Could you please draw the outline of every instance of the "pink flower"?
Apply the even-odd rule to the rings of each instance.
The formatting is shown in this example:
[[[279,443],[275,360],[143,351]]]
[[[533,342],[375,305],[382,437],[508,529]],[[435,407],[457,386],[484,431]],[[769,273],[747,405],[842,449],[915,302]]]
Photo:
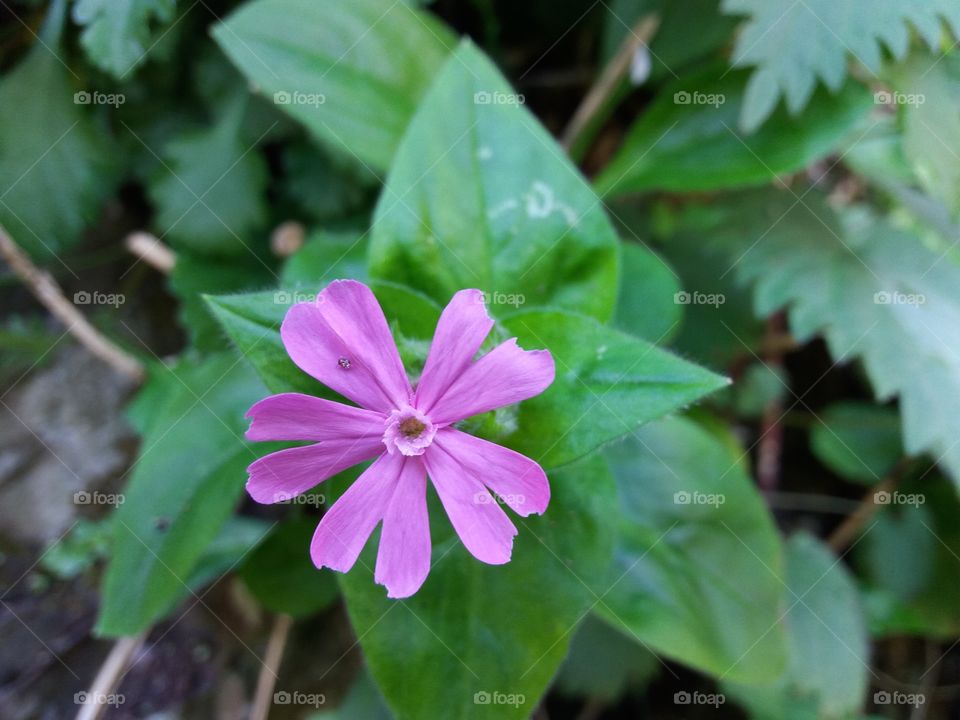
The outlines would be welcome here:
[[[376,525],[383,521],[374,577],[394,599],[410,596],[421,587],[430,570],[431,546],[426,494],[428,475],[457,534],[473,557],[491,565],[509,562],[516,529],[491,492],[520,516],[544,512],[551,496],[546,474],[536,462],[516,452],[465,433],[453,427],[460,420],[538,395],[554,381],[554,361],[547,350],[523,351],[512,338],[473,360],[493,325],[478,290],[462,290],[455,295],[441,314],[418,387],[412,390],[380,305],[368,286],[353,280],[331,282],[313,303],[298,303],[289,309],[280,331],[287,352],[299,368],[361,407],[356,407],[297,393],[283,393],[260,400],[247,412],[252,421],[246,438],[257,441],[314,441],[311,445],[290,448],[264,456],[249,466],[248,492],[256,502],[271,503],[288,499],[357,463],[376,458],[321,519],[310,546],[313,564],[346,573],[353,565]]]

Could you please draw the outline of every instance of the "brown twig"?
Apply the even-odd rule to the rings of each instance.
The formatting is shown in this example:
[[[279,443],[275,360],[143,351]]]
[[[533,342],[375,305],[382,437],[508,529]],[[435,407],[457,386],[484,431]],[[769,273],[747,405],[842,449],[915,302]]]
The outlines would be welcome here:
[[[138,231],[126,236],[125,245],[128,250],[149,265],[165,274],[170,274],[175,266],[176,256],[173,250],[151,233],[143,231]]]
[[[837,552],[843,550],[856,537],[863,525],[879,511],[884,505],[877,502],[878,494],[883,493],[889,493],[893,491],[898,483],[901,471],[904,466],[904,461],[900,462],[883,480],[869,490],[863,497],[860,504],[831,534],[828,539],[828,544]]]
[[[269,640],[266,654],[258,680],[253,704],[250,715],[250,720],[266,720],[273,700],[274,690],[284,650],[293,620],[289,615],[281,614],[276,617]]]
[[[114,645],[97,674],[91,688],[87,694],[88,702],[81,706],[75,720],[97,720],[108,705],[107,699],[117,688],[118,683],[132,658],[142,646],[149,630],[146,630],[135,636],[121,637]]]
[[[577,145],[581,135],[591,124],[604,107],[617,88],[628,69],[634,53],[643,45],[647,45],[659,26],[659,18],[652,14],[644,17],[633,27],[613,58],[609,61],[574,113],[562,136],[561,145],[568,152]]]
[[[12,239],[4,228],[0,227],[0,253],[15,273],[46,308],[63,323],[71,334],[94,355],[107,363],[116,370],[138,382],[143,381],[145,370],[140,362],[100,333],[64,295],[58,284],[50,274],[37,268],[22,249]]]

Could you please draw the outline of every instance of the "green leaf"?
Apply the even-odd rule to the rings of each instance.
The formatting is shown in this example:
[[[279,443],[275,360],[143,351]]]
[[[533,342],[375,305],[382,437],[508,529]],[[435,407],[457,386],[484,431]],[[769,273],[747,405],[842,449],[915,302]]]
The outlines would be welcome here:
[[[83,104],[85,91],[72,86],[70,72],[59,57],[62,51],[59,39],[63,7],[61,2],[53,5],[40,41],[33,46],[24,60],[0,78],[0,222],[17,242],[36,258],[47,259],[81,239],[81,232],[98,217],[102,204],[112,191],[117,177],[114,147],[110,138],[94,120],[91,108]]]
[[[780,111],[758,132],[750,136],[738,129],[736,120],[744,105],[747,74],[742,71],[731,71],[721,74],[719,67],[677,81],[660,93],[651,105],[631,128],[622,146],[596,180],[597,191],[603,196],[651,190],[698,191],[766,184],[778,176],[796,171],[834,150],[872,106],[870,92],[852,82],[835,95],[819,91],[802,116],[794,118]]]
[[[386,707],[378,689],[366,669],[362,669],[351,685],[344,699],[336,709],[323,711],[309,716],[307,720],[392,720],[392,716]]]
[[[602,325],[589,318],[556,311],[520,311],[502,322],[524,349],[547,348],[552,353],[556,366],[556,380],[544,393],[520,404],[517,430],[501,441],[550,468],[560,466],[620,437],[634,432],[639,425],[684,407],[727,384],[725,379],[639,339]]]
[[[761,686],[724,682],[724,690],[749,709],[751,717],[761,720],[776,718],[795,718],[799,720],[852,720],[858,717],[868,687],[869,647],[857,590],[853,580],[839,559],[825,546],[811,536],[799,534],[791,538],[786,547],[785,604],[783,621],[789,640],[789,662],[784,676],[772,685]]]
[[[894,101],[900,111],[900,121],[904,131],[903,150],[921,185],[928,194],[941,200],[955,214],[960,208],[960,163],[956,153],[960,143],[960,57],[949,54],[942,57],[935,57],[929,54],[915,54],[906,62],[891,69],[890,75],[897,94],[887,93],[886,99]]]
[[[331,571],[317,569],[310,560],[309,552],[310,542],[317,525],[316,518],[300,517],[285,521],[252,553],[242,569],[241,576],[254,597],[267,609],[276,613],[284,613],[295,617],[305,617],[316,613],[331,605],[338,597],[338,587]]]
[[[679,328],[682,314],[682,306],[676,302],[676,295],[680,290],[679,278],[667,262],[646,247],[635,243],[621,243],[621,271],[617,304],[613,324],[620,329],[656,344],[665,344],[675,335]]]
[[[435,72],[454,43],[451,33],[430,15],[400,2],[381,0],[353,0],[347,4],[333,0],[257,0],[245,4],[212,30],[214,37],[239,70],[279,107],[304,124],[316,137],[377,170],[387,169],[406,126]]]
[[[312,299],[322,286],[309,290],[282,290],[212,297],[206,298],[214,314],[238,350],[255,369],[271,392],[299,392],[329,398],[337,398],[331,391],[295,366],[284,349],[279,330],[286,312],[293,303]],[[410,338],[431,339],[441,310],[427,298],[400,286],[381,282],[374,282],[369,285],[374,292],[394,330]]]
[[[618,241],[598,199],[546,131],[524,107],[502,75],[477,48],[465,41],[443,68],[417,112],[398,151],[375,214],[369,259],[371,276],[388,279],[416,288],[443,304],[461,288],[472,287],[487,291],[490,308],[496,315],[520,304],[560,306],[607,321],[611,316],[617,297]]]
[[[112,556],[103,585],[103,601],[96,629],[99,634],[111,636],[135,634],[157,620],[180,594],[205,549],[226,522],[242,492],[245,478],[244,468],[258,455],[243,440],[245,410],[267,392],[242,360],[231,355],[213,355],[201,361],[183,361],[172,367],[157,367],[132,411],[139,425],[145,429],[141,453],[124,492],[125,502],[115,511]],[[151,420],[144,426],[143,419],[148,413]]]
[[[940,47],[943,20],[956,36],[960,37],[960,7],[951,0],[873,0],[867,13],[859,0],[724,0],[722,7],[729,14],[750,16],[737,41],[733,60],[736,66],[755,66],[740,119],[748,132],[754,130],[770,116],[782,94],[792,115],[797,114],[810,102],[819,78],[835,93],[844,84],[849,59],[857,61],[875,75],[881,71],[883,47],[901,60],[909,50],[912,26],[931,49]]]
[[[612,480],[601,458],[595,457],[550,474],[552,498],[544,517],[512,518],[519,529],[510,563],[494,567],[475,560],[448,531],[449,521],[439,512],[431,518],[434,565],[424,586],[411,599],[391,601],[373,581],[374,544],[370,542],[358,565],[341,579],[351,620],[375,680],[398,719],[440,717],[456,720],[485,717],[529,718],[565,655],[574,628],[596,599],[589,589],[606,572],[613,548],[613,526],[607,521],[615,500]]]
[[[787,306],[792,334],[802,343],[822,333],[834,358],[841,360],[861,359],[879,402],[899,396],[904,448],[907,454],[932,453],[957,483],[960,479],[960,373],[960,267],[950,259],[927,249],[915,236],[862,213],[848,212],[842,221],[814,194],[797,204],[792,194],[766,192],[727,202],[728,224],[716,233],[717,241],[729,249],[741,280],[753,283],[757,315],[766,316]]]
[[[266,188],[268,177],[266,162],[257,148],[246,142],[241,133],[241,125],[246,106],[246,98],[237,95],[211,128],[182,134],[169,143],[163,151],[164,160],[149,184],[149,195],[157,207],[156,223],[161,234],[176,246],[187,248],[196,253],[223,255],[256,255],[249,238],[266,223]]]
[[[781,553],[780,542],[771,517],[739,459],[739,449],[717,439],[688,419],[674,418],[650,424],[605,451],[615,475],[620,493],[619,512],[610,518],[620,529],[614,565],[604,584],[596,588],[604,598],[596,609],[602,618],[656,652],[712,674],[752,681],[771,680],[784,668],[785,641],[778,627]]]
[[[821,412],[810,433],[811,449],[821,462],[842,477],[869,484],[877,483],[892,470],[903,453],[900,437],[900,419],[896,410],[864,403],[835,403]]]
[[[614,701],[630,687],[644,683],[655,676],[660,667],[655,655],[631,638],[591,614],[581,624],[571,640],[569,653],[559,671],[555,681],[555,688],[563,694]]]
[[[72,16],[74,22],[85,27],[79,38],[89,59],[98,67],[122,80],[145,60],[154,43],[157,26],[165,26],[173,20],[177,0],[77,0],[73,7]]]
[[[319,290],[333,280],[348,278],[366,282],[366,252],[367,246],[362,235],[358,232],[317,232],[311,236],[300,250],[288,259],[285,265],[279,282],[283,287]]]

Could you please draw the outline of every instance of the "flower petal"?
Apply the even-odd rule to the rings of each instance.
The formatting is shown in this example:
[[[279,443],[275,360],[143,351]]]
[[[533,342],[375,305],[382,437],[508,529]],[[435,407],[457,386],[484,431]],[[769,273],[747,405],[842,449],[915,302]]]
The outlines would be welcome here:
[[[289,309],[281,327],[281,336],[289,356],[300,368],[334,390],[367,409],[385,412],[409,402],[411,389],[384,315],[371,290],[365,284],[348,280],[339,280],[331,283],[319,294],[315,303],[298,303]]]
[[[353,566],[369,537],[386,512],[404,466],[405,456],[384,453],[355,481],[324,515],[315,532],[311,544],[310,551],[313,562],[318,568],[327,567],[340,572],[346,572]]]
[[[513,541],[517,531],[501,507],[497,504],[483,484],[465,471],[455,458],[434,443],[423,456],[431,481],[436,489],[447,514],[459,537],[470,553],[480,561],[490,564],[503,564],[510,560]]]
[[[436,425],[448,424],[468,417],[527,399],[543,392],[553,381],[555,372],[553,358],[548,350],[523,351],[513,338],[501,344],[472,364],[458,377],[436,403],[430,414],[431,419]]]
[[[438,432],[433,442],[451,456],[461,467],[465,473],[477,479],[499,496],[502,501],[520,515],[525,517],[533,513],[540,514],[544,512],[550,500],[550,489],[547,476],[539,464],[523,455],[507,448],[448,427]]]
[[[335,474],[375,456],[384,450],[382,440],[378,437],[335,440],[325,440],[309,446],[290,448],[269,454],[253,462],[247,469],[249,476],[246,486],[248,494],[257,502],[267,504],[282,502],[302,494]]]
[[[414,594],[421,586],[429,573],[431,561],[431,542],[426,494],[426,471],[419,457],[406,458],[383,520],[375,572],[375,582],[386,586],[389,598],[403,598]]]
[[[254,441],[292,441],[351,440],[383,436],[385,425],[385,417],[379,413],[299,393],[284,393],[268,397],[254,404],[245,415],[251,419],[251,425],[246,434],[246,439]]]
[[[436,402],[450,386],[468,367],[495,323],[486,312],[482,292],[473,288],[457,292],[445,308],[438,322],[430,349],[416,392],[415,407],[428,414]]]

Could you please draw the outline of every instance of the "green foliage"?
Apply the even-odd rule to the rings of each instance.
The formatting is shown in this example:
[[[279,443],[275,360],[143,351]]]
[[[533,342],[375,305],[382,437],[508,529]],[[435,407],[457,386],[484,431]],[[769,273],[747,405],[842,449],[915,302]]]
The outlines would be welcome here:
[[[594,588],[602,599],[596,610],[608,623],[657,652],[716,675],[751,682],[772,681],[784,666],[784,640],[778,627],[780,586],[781,548],[773,523],[743,465],[739,449],[717,440],[690,420],[675,418],[649,424],[605,451],[617,481],[619,500],[614,518],[620,532],[614,564],[602,583]],[[736,617],[736,624],[724,621]]]
[[[846,478],[868,484],[876,483],[890,472],[903,454],[900,438],[900,418],[894,410],[865,403],[839,403],[830,406],[817,416],[810,434],[811,448],[821,462],[838,474]]]
[[[205,548],[227,521],[242,491],[245,466],[265,450],[262,445],[254,449],[242,440],[245,410],[266,392],[240,359],[227,355],[213,355],[202,361],[182,360],[172,367],[157,366],[133,408],[133,419],[143,436],[143,449],[124,492],[125,502],[119,506],[113,517],[113,552],[103,585],[103,601],[96,629],[101,635],[114,636],[138,633],[167,612],[172,601],[181,595]]]
[[[153,46],[158,40],[156,26],[162,27],[172,22],[176,8],[176,0],[77,0],[73,6],[72,19],[85,28],[81,35],[81,42],[91,62],[120,80],[125,78],[145,60]]]
[[[377,0],[354,0],[346,4],[328,0],[257,0],[244,5],[213,30],[216,41],[239,69],[268,97],[331,147],[351,155],[376,170],[387,169],[406,126],[435,71],[455,43],[449,31],[429,15],[402,2],[384,4]]]
[[[723,8],[726,13],[749,16],[749,20],[738,38],[733,60],[736,66],[756,66],[750,79],[741,116],[741,126],[752,132],[770,116],[782,94],[790,112],[796,116],[813,97],[818,78],[834,93],[840,89],[847,75],[848,60],[855,60],[875,75],[881,71],[883,48],[901,60],[909,49],[911,28],[933,49],[939,46],[945,22],[956,37],[960,37],[960,7],[950,0],[874,0],[867,10],[856,0],[724,0]]]
[[[461,287],[476,287],[489,294],[491,312],[501,314],[520,304],[559,306],[607,321],[616,301],[618,249],[616,236],[594,194],[544,130],[519,102],[518,97],[496,68],[472,45],[465,41],[444,66],[405,135],[390,172],[375,215],[370,250],[371,276],[407,284],[444,304]]]
[[[621,244],[621,273],[619,283],[619,291],[613,324],[620,329],[655,344],[665,344],[675,335],[681,322],[682,306],[676,302],[676,294],[680,291],[679,278],[666,261],[642,245],[627,242]]]

